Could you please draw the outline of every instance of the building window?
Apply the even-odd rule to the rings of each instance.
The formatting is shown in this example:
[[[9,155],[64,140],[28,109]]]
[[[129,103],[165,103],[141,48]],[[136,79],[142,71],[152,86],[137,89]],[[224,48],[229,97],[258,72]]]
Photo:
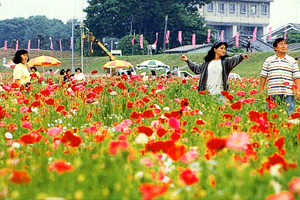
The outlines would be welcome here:
[[[235,11],[235,4],[230,4],[230,13],[234,13]]]
[[[211,4],[208,4],[207,10],[208,12],[212,12],[213,10],[213,3],[209,3]]]
[[[224,12],[225,8],[225,4],[224,3],[220,3],[218,4],[219,6],[219,12]]]
[[[268,9],[267,5],[263,4],[262,5],[262,14],[265,15],[267,14]]]
[[[257,6],[255,5],[251,5],[251,14],[256,14]]]
[[[246,12],[246,4],[241,4],[240,7],[240,13],[245,14]]]

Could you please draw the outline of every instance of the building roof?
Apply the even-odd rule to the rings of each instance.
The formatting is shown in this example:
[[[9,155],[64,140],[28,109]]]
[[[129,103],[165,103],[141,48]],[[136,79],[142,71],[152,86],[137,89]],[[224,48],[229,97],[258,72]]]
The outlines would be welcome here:
[[[288,23],[284,25],[272,31],[272,37],[273,39],[278,37],[279,34],[282,38],[283,33],[284,34],[286,28],[287,32],[290,30],[295,30],[300,32],[300,23]],[[269,34],[268,32],[267,34],[263,35],[262,38],[263,40],[263,38],[267,38]]]
[[[288,47],[288,51],[293,51],[300,50],[300,43],[291,43],[293,44],[289,44]]]
[[[202,44],[198,45],[195,45],[196,48],[194,50],[193,45],[187,45],[175,48],[169,50],[165,50],[164,53],[185,53],[199,49],[210,47],[213,45],[210,44]]]

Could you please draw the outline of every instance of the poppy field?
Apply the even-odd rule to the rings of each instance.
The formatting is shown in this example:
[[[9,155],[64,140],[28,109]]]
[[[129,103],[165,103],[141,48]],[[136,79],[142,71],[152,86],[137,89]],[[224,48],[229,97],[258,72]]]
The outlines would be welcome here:
[[[73,82],[57,83],[56,77],[47,77],[39,83],[17,90],[8,75],[4,75],[4,83],[0,92],[0,199],[49,199],[54,198],[71,199],[238,199],[300,199],[300,153],[299,148],[300,128],[300,101],[296,101],[295,112],[288,117],[284,104],[270,102],[268,111],[266,107],[267,97],[259,94],[259,83],[257,78],[246,78],[230,81],[230,90],[222,94],[228,99],[224,102],[216,96],[197,92],[198,78],[183,79],[178,77],[166,78],[153,78],[145,76],[134,75],[130,78],[92,76],[84,83]]]

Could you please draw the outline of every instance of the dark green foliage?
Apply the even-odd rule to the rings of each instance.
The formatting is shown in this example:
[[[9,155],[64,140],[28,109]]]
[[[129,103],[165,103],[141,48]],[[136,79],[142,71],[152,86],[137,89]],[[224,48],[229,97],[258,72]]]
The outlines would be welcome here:
[[[168,15],[167,29],[170,30],[170,43],[168,48],[176,47],[180,45],[177,39],[178,31],[182,31],[183,45],[191,44],[192,34],[196,34],[196,43],[203,43],[206,39],[207,27],[203,27],[204,21],[199,15],[197,5],[211,2],[208,0],[200,0],[196,1],[188,0],[171,0],[167,1],[163,0],[88,0],[89,6],[84,10],[87,14],[85,22],[87,26],[94,34],[98,39],[107,36],[121,38],[127,35],[133,35],[134,30],[138,34],[143,34],[145,39],[151,44],[153,44],[155,40],[155,34],[157,31],[159,35],[158,44],[158,50],[162,48],[165,23],[165,16]]]

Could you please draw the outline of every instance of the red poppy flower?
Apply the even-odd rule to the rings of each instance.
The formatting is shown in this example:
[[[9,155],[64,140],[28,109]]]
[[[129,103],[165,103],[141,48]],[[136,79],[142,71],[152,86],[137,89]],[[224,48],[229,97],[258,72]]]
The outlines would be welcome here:
[[[110,155],[115,155],[119,152],[121,152],[126,150],[130,147],[129,146],[128,142],[125,140],[121,141],[112,141],[110,142],[108,147],[108,151]]]
[[[180,102],[180,106],[182,107],[186,107],[189,106],[189,102],[187,98],[182,98]]]
[[[150,118],[154,117],[154,112],[151,110],[146,110],[142,112],[142,118],[146,118],[150,119]]]
[[[99,72],[96,70],[92,70],[91,74],[95,74]]]
[[[41,94],[45,97],[48,97],[51,93],[51,91],[47,89],[43,90],[41,90],[40,93]]]
[[[150,137],[150,135],[151,137],[154,131],[149,127],[147,126],[140,126],[136,128],[138,128],[138,133],[143,133],[148,136]]]
[[[226,113],[225,114],[224,113],[222,117],[223,119],[227,119],[231,120],[233,117],[233,115]]]
[[[42,77],[41,77],[38,79],[38,83],[40,83],[46,78]]]
[[[13,169],[12,174],[9,180],[9,181],[15,184],[26,184],[30,183],[31,179],[31,178],[27,171],[21,170],[14,170]]]
[[[33,132],[23,135],[21,137],[19,140],[20,143],[27,144],[31,144],[39,142],[42,138],[43,136],[38,133],[37,131],[33,131]]]
[[[93,93],[99,94],[104,91],[104,87],[102,86],[95,86],[92,90]]]
[[[273,143],[275,144],[273,145],[277,147],[279,151],[281,151],[284,144],[285,137],[283,136],[279,138]]]
[[[254,90],[249,91],[249,93],[251,96],[258,93],[258,91],[254,89]]]
[[[126,108],[133,108],[133,103],[129,101],[127,101]]]
[[[54,99],[50,98],[52,99],[48,99],[44,102],[48,105],[53,105],[54,103]]]
[[[152,184],[146,183],[144,183],[139,186],[139,190],[142,194],[143,198],[143,200],[151,200],[160,196],[167,192],[169,186],[167,184],[159,185]]]
[[[171,159],[175,161],[181,160],[179,159],[186,153],[186,149],[184,145],[175,145],[177,144],[173,145],[167,148],[166,150],[166,154],[168,154]]]
[[[30,106],[31,107],[41,107],[42,106],[40,101],[39,100],[35,100],[37,101],[32,102]]]
[[[69,163],[68,163],[64,160],[59,160],[52,162],[49,166],[49,171],[54,171],[54,170],[59,174],[60,174],[72,171],[74,170],[74,166],[73,166]]]
[[[199,179],[198,178],[196,172],[195,172],[190,169],[186,169],[184,170],[181,172],[180,172],[179,176],[180,180],[182,180],[185,184],[186,185],[192,185],[198,183]]]
[[[159,128],[156,133],[157,133],[158,137],[162,137],[169,131],[167,131],[163,128]]]
[[[150,100],[148,96],[145,96],[141,99],[146,103],[148,103]]]
[[[198,125],[205,125],[205,122],[202,120],[198,119],[198,121],[197,119],[195,123]]]
[[[294,119],[298,118],[299,120],[300,116],[300,113],[292,113],[291,116],[292,119]]]
[[[62,139],[60,139],[62,143],[68,143],[69,145],[69,146],[73,147],[77,147],[81,144],[82,140],[81,137],[74,135],[72,131],[68,130],[67,130],[61,138]]]
[[[230,107],[234,110],[241,110],[242,106],[241,102],[239,101],[236,102],[232,104],[231,105]]]
[[[61,105],[60,105],[56,108],[56,112],[60,112],[65,109],[65,106]]]
[[[124,83],[121,82],[117,84],[117,87],[123,90],[126,90],[127,89]]]
[[[219,138],[215,137],[217,138],[213,138],[209,140],[206,142],[206,146],[208,149],[216,151],[216,150],[220,150],[226,146],[226,139]]]
[[[134,111],[130,114],[130,118],[134,119],[138,119],[142,118],[142,114],[139,113],[135,111]]]
[[[272,102],[268,102],[268,107],[269,109],[273,109],[276,108],[277,104],[276,106],[276,103]]]
[[[136,101],[135,105],[137,108],[141,108],[145,106],[145,103],[141,100],[137,100],[139,101]]]

